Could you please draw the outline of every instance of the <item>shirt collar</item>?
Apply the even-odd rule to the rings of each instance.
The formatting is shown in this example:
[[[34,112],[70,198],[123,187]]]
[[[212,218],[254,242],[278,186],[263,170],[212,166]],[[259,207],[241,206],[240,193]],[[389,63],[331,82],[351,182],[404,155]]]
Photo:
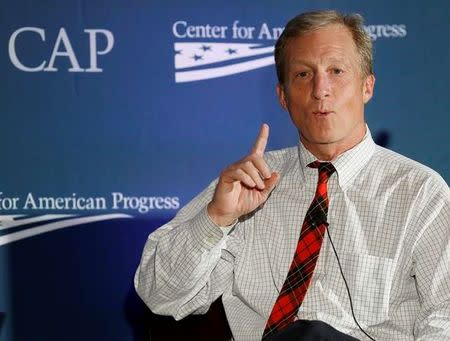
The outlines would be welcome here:
[[[366,133],[362,141],[352,148],[337,157],[332,163],[336,170],[339,185],[343,191],[350,185],[356,176],[368,162],[372,156],[375,150],[375,144],[372,138],[369,128],[366,125]],[[300,141],[298,146],[300,163],[300,172],[304,181],[306,178],[306,172],[309,172],[308,164],[314,161],[318,160]]]

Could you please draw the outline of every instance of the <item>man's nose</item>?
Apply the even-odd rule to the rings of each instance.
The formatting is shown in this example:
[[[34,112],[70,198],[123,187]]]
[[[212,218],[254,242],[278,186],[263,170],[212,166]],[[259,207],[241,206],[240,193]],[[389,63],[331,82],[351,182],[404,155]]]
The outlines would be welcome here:
[[[316,73],[314,76],[313,83],[313,90],[312,94],[315,99],[320,100],[330,96],[331,87],[330,86],[330,82],[328,76],[325,74],[320,73]]]

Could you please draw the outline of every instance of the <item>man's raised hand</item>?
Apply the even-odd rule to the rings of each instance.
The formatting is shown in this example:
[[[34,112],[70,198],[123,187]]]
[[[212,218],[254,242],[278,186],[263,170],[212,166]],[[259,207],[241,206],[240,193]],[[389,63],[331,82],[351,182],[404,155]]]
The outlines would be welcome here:
[[[242,215],[250,213],[266,201],[269,195],[279,181],[279,173],[272,172],[263,158],[269,135],[269,126],[263,123],[254,145],[249,155],[226,168],[221,174],[212,200],[208,205],[208,213],[211,219],[219,226],[227,226],[231,224]]]

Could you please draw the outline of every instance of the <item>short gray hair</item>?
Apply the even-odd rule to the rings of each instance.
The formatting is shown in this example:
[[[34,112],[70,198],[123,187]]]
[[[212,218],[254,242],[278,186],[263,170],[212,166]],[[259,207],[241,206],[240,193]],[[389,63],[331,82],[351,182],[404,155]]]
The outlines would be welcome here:
[[[352,35],[358,53],[360,57],[360,63],[362,75],[367,77],[373,73],[373,53],[372,42],[369,36],[364,29],[363,22],[363,17],[359,14],[352,14],[346,15],[334,10],[319,10],[317,11],[306,12],[296,16],[288,22],[284,30],[277,41],[275,47],[275,61],[278,80],[280,84],[284,83],[285,62],[287,43],[292,39],[329,25],[336,24],[342,25],[348,29]]]

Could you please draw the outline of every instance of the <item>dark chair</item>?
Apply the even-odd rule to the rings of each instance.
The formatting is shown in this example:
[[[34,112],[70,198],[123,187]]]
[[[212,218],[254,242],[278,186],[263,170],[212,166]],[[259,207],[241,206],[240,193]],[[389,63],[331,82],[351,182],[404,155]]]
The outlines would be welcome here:
[[[225,314],[221,299],[219,299],[212,304],[207,314],[203,315],[192,315],[187,317],[180,321],[176,321],[171,317],[157,315],[150,312],[149,320],[150,338],[151,341],[184,340],[194,339],[198,341],[227,341],[231,339],[231,332]]]
[[[0,331],[1,333],[3,322],[5,317],[5,313],[1,312],[0,313]]]

